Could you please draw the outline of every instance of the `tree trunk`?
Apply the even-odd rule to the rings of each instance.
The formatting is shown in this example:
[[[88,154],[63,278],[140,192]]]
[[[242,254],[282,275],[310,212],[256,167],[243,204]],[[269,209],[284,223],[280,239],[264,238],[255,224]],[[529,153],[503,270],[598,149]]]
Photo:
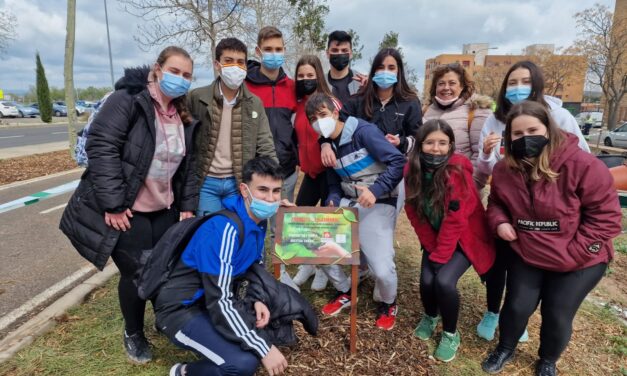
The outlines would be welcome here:
[[[67,0],[67,13],[66,36],[65,52],[64,73],[65,95],[65,102],[67,106],[68,124],[68,130],[70,153],[74,159],[74,152],[77,136],[76,126],[77,118],[74,94],[73,69],[75,34],[76,0]]]

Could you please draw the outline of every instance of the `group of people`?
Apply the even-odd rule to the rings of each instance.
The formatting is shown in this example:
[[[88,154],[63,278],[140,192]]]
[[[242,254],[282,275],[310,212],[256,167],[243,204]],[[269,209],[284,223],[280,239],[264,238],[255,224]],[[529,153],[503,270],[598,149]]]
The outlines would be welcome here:
[[[403,206],[422,249],[419,291],[424,311],[413,334],[421,340],[431,340],[441,319],[443,329],[434,356],[445,363],[454,359],[462,338],[457,327],[460,308],[457,280],[472,266],[486,286],[487,304],[476,334],[490,342],[499,327],[499,343],[481,364],[486,373],[498,373],[513,358],[517,342],[527,340],[526,322],[540,303],[542,319],[536,375],[556,375],[556,362],[570,340],[573,318],[585,296],[598,283],[613,256],[612,240],[620,231],[621,212],[609,170],[591,154],[576,122],[557,98],[545,96],[542,70],[528,60],[514,64],[505,75],[493,113],[492,99],[476,93],[472,79],[459,63],[436,67],[425,107],[407,81],[400,51],[387,47],[377,53],[367,76],[351,70],[352,40],[344,30],[329,34],[326,54],[331,68],[325,75],[320,59],[313,54],[300,57],[292,80],[284,70],[285,46],[281,30],[267,26],[259,31],[254,59],[248,59],[248,47],[237,38],[225,38],[216,45],[213,66],[218,75],[211,84],[189,91],[194,65],[189,53],[175,46],[164,49],[153,65],[127,69],[91,125],[86,145],[89,164],[63,215],[60,227],[80,253],[101,269],[111,257],[120,271],[119,298],[124,324],[123,343],[130,359],[141,364],[153,358],[143,330],[146,301],[140,296],[136,282],[148,252],[185,240],[183,248],[152,300],[158,329],[177,345],[200,354],[199,362],[173,364],[169,375],[252,375],[261,362],[270,375],[282,374],[288,362],[264,330],[276,315],[272,298],[254,300],[248,307],[252,319],[238,308],[242,276],[263,261],[266,230],[280,205],[355,207],[359,212],[360,277],[374,279],[373,300],[378,303],[374,326],[391,331],[396,323],[398,281],[393,243],[396,222]],[[320,311],[332,317],[351,305],[350,279],[338,265],[300,267],[294,281],[301,285],[315,273],[319,290],[329,281],[338,292]],[[189,239],[168,230],[178,222],[192,221],[204,217]],[[295,189],[300,172],[303,178],[297,195]]]

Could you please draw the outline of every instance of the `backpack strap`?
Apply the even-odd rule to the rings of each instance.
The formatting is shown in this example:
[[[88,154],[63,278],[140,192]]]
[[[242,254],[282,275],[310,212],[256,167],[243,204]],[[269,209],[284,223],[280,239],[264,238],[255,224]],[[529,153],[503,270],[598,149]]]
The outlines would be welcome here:
[[[239,244],[240,249],[243,246],[244,240],[245,229],[240,217],[234,212],[227,209],[223,209],[219,211],[208,215],[212,217],[217,215],[221,215],[226,217],[232,220],[236,225],[238,230]]]
[[[475,112],[474,108],[472,108],[469,110],[468,117],[468,121],[467,126],[469,131],[471,129],[472,123],[474,119],[474,116]]]

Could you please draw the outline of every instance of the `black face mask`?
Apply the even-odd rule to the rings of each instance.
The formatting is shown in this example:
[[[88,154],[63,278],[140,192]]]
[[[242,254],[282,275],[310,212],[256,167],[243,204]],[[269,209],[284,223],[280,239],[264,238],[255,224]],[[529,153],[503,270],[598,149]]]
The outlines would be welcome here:
[[[534,135],[530,136],[524,136],[515,140],[511,142],[511,151],[513,156],[518,159],[525,158],[533,158],[539,156],[544,148],[548,143],[549,139],[542,135]]]
[[[317,80],[315,79],[304,79],[300,80],[296,80],[296,93],[298,98],[302,98],[303,97],[311,94],[316,90],[317,86]]]
[[[347,67],[349,63],[350,59],[348,53],[344,54],[331,54],[329,60],[330,64],[336,69],[340,71]]]
[[[436,169],[446,164],[449,158],[449,154],[442,155],[438,155],[422,152],[419,155],[419,157],[423,168],[430,169]]]

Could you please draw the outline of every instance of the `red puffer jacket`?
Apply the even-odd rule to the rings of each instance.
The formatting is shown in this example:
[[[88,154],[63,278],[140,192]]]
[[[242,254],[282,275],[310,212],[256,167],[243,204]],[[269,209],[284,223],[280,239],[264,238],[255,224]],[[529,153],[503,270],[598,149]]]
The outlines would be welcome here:
[[[298,151],[300,167],[303,172],[315,179],[317,175],[324,172],[327,168],[323,166],[321,159],[321,148],[318,141],[319,135],[313,129],[305,113],[305,105],[308,98],[303,98],[297,102],[296,112],[294,122],[295,129],[298,146]]]
[[[473,170],[470,160],[461,154],[454,154],[448,161],[448,166],[458,166],[462,168],[462,174],[452,170],[447,184],[448,191],[445,197],[445,205],[447,209],[438,232],[436,232],[427,219],[419,219],[416,209],[409,205],[405,205],[405,211],[423,247],[429,254],[429,260],[444,264],[449,261],[459,244],[463,252],[470,261],[478,274],[483,276],[492,267],[495,257],[494,240],[488,228],[485,212],[474,184],[472,176]],[[408,165],[405,165],[405,179],[408,171]]]
[[[593,155],[578,148],[578,137],[564,133],[566,139],[564,145],[558,149],[552,157],[550,163],[551,169],[560,175],[554,183],[543,180],[532,183],[527,183],[521,172],[509,168],[503,160],[497,163],[493,171],[493,177],[488,209],[490,228],[495,234],[497,226],[503,223],[511,223],[516,230],[518,239],[510,243],[515,252],[528,264],[538,268],[558,272],[567,272],[581,269],[611,260],[614,252],[611,240],[621,232],[621,212],[616,190],[613,185],[613,180],[606,166]]]

